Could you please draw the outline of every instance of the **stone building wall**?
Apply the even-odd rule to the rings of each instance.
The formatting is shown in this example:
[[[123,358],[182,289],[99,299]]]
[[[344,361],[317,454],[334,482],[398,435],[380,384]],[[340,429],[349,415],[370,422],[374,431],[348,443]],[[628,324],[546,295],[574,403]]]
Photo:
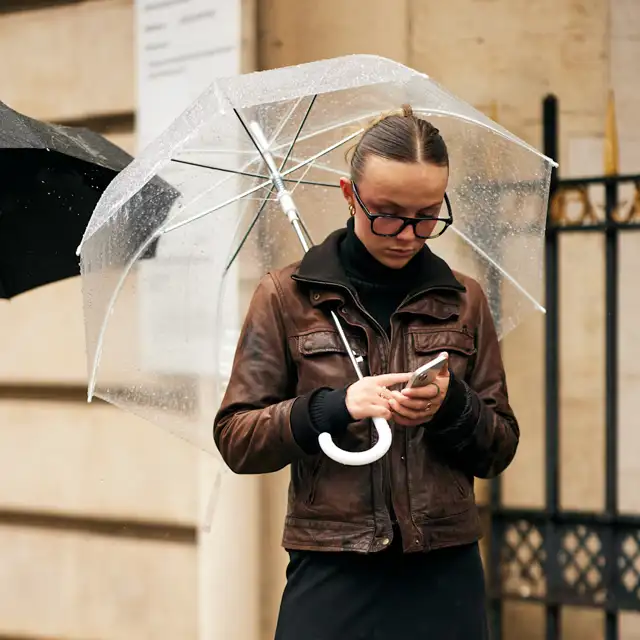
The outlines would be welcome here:
[[[70,279],[0,305],[0,576],[0,637],[46,638],[266,640],[272,637],[287,557],[279,547],[287,472],[268,477],[232,480],[222,505],[224,529],[199,534],[203,487],[202,462],[192,448],[158,429],[106,405],[84,403],[86,379],[79,282]],[[424,0],[324,0],[246,0],[245,5],[245,68],[268,68],[350,53],[377,53],[426,72],[536,146],[541,144],[541,98],[550,91],[559,95],[561,109],[561,173],[567,175],[601,171],[607,90],[616,90],[622,170],[640,172],[640,129],[635,118],[639,110],[640,6],[633,0],[456,0],[446,3]],[[135,100],[134,17],[132,0],[93,0],[45,3],[11,0],[0,11],[0,99],[33,117],[92,126],[133,153]],[[601,508],[603,503],[603,409],[603,245],[598,238],[573,237],[563,242],[562,379],[562,504],[568,507]],[[504,341],[512,400],[522,425],[522,443],[518,457],[504,477],[504,500],[511,505],[540,507],[544,498],[543,319],[533,317]],[[621,355],[621,508],[637,511],[637,432],[633,399],[640,382],[640,339],[634,283],[639,266],[638,239],[624,238],[621,259],[622,350]],[[536,605],[509,605],[506,610],[507,637],[543,638]],[[600,639],[599,613],[575,611],[565,617],[566,638]],[[639,638],[634,617],[624,617],[624,638]],[[232,565],[221,549],[241,536]],[[477,491],[486,500],[486,486]]]

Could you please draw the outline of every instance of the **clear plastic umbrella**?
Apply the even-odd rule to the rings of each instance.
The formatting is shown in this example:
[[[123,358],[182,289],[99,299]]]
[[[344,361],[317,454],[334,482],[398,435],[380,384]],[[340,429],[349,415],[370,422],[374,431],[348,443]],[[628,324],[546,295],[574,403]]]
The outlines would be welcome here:
[[[254,287],[266,271],[300,260],[304,248],[345,224],[348,214],[338,186],[340,177],[348,175],[345,153],[373,117],[407,103],[441,130],[450,150],[451,178],[448,190],[455,222],[449,231],[430,245],[453,267],[477,279],[486,291],[500,336],[516,326],[530,311],[541,310],[543,245],[550,175],[553,162],[421,73],[384,58],[357,55],[218,80],[154,142],[115,179],[98,204],[79,249],[82,267],[90,398],[95,395],[166,428],[204,450],[215,453],[211,426],[228,377],[242,320]],[[379,439],[375,451],[346,455],[326,435],[321,443],[326,453],[347,464],[366,464],[386,452],[391,434],[378,422]],[[151,197],[143,187],[158,176],[167,184],[166,194],[156,189]],[[158,242],[154,259],[140,260],[152,242]]]

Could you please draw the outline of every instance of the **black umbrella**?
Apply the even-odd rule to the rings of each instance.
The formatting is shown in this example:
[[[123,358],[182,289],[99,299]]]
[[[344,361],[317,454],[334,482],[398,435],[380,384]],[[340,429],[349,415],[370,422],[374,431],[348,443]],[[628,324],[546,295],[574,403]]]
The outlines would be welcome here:
[[[78,275],[80,270],[76,251],[92,213],[101,195],[113,179],[133,158],[128,153],[91,130],[47,124],[20,114],[0,102],[0,298],[9,298],[39,286]],[[146,188],[154,189],[154,180]]]

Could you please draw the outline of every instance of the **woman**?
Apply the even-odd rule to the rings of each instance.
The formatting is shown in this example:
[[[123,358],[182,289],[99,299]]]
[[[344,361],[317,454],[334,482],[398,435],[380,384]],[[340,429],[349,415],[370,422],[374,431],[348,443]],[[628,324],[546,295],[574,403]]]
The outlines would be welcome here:
[[[448,149],[438,130],[406,108],[381,118],[365,131],[351,157],[351,180],[340,180],[350,217],[347,228],[336,231],[297,264],[267,275],[256,289],[241,335],[228,388],[214,426],[215,441],[226,462],[236,473],[266,473],[292,466],[283,544],[291,556],[276,634],[276,640],[397,640],[401,639],[474,640],[487,637],[484,579],[478,547],[480,525],[473,490],[473,477],[490,478],[502,472],[514,458],[520,431],[509,404],[499,345],[486,298],[477,282],[453,271],[425,245],[427,240],[445,232],[451,220],[446,190],[449,174]],[[358,450],[372,446],[371,420],[375,415],[390,419],[394,444],[383,459],[369,466],[349,467],[333,462],[318,450],[318,434],[328,431],[343,449]],[[403,389],[413,370],[445,350],[449,361],[434,383],[422,389]],[[368,375],[358,381],[328,312],[338,312],[356,355],[363,358]]]

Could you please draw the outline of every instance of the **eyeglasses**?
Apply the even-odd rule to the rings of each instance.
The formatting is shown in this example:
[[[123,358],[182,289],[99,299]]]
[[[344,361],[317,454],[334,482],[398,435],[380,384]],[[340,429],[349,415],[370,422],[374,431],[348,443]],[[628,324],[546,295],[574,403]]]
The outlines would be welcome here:
[[[411,218],[388,214],[372,214],[363,202],[358,191],[356,184],[352,182],[352,189],[357,202],[371,223],[371,230],[376,235],[386,237],[394,237],[398,235],[408,226],[412,226],[415,236],[422,239],[432,239],[441,236],[453,222],[453,216],[450,202],[446,192],[444,198],[448,213],[448,217],[419,217]]]

